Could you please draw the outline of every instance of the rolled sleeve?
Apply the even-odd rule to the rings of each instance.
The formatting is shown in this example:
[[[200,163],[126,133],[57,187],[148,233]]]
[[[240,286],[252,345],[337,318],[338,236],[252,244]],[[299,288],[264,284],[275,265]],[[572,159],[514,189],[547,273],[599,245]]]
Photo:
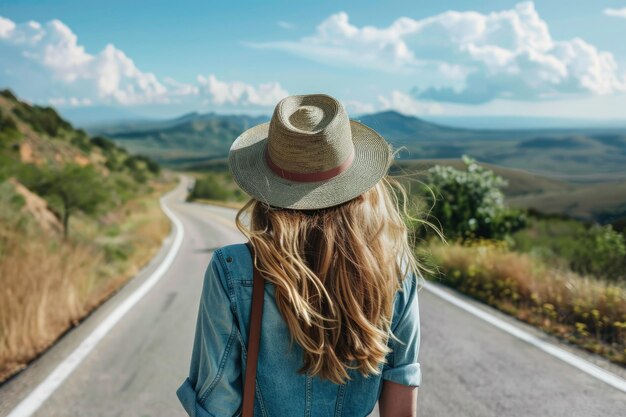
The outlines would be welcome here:
[[[205,273],[197,319],[189,375],[180,386],[176,392],[177,397],[190,417],[233,416],[239,411],[242,395],[241,372],[241,348],[236,323],[228,294],[224,268],[220,260],[219,249],[214,254]]]
[[[392,331],[399,341],[390,338],[390,346],[392,350],[389,356],[388,362],[383,368],[382,378],[399,384],[411,386],[420,386],[422,379],[421,367],[418,359],[420,346],[420,320],[418,294],[417,275],[412,274],[403,281],[403,289],[398,293],[397,308],[398,313]]]
[[[177,396],[183,407],[187,413],[191,417],[216,417],[204,409],[197,399],[197,394],[189,378],[186,378],[182,385],[180,386],[176,392]]]

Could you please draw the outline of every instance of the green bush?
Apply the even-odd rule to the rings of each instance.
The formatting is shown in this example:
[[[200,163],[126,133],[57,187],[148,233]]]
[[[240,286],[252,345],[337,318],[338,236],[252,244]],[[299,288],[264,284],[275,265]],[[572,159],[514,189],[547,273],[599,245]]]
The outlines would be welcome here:
[[[626,281],[626,239],[623,234],[614,230],[611,225],[604,226],[587,224],[576,220],[569,220],[553,218],[535,218],[529,222],[528,227],[515,233],[512,237],[514,248],[518,251],[531,253],[552,265],[570,269],[584,275],[591,275],[616,281]]]
[[[57,136],[60,130],[71,130],[72,128],[71,124],[62,119],[53,108],[49,107],[33,106],[29,106],[21,103],[13,109],[15,115],[28,124],[37,132],[41,133],[45,133],[52,137]]]
[[[111,152],[116,150],[121,152],[126,153],[125,149],[116,145],[112,140],[103,137],[97,136],[91,138],[91,143],[96,146],[102,149],[106,153]]]
[[[225,200],[232,195],[224,189],[218,180],[215,174],[208,174],[203,178],[195,181],[195,185],[190,195],[191,200],[201,198],[219,200]]]
[[[586,230],[582,235],[577,236],[576,240],[581,244],[575,246],[575,251],[571,259],[571,265],[572,269],[584,274],[589,274],[614,280],[621,280],[626,281],[626,244],[624,235],[613,230],[611,225],[602,226],[598,225],[594,225]]]
[[[125,261],[129,258],[132,253],[133,249],[132,245],[126,244],[106,244],[104,246],[105,262],[110,263]]]
[[[0,91],[0,96],[4,97],[10,100],[15,102],[17,101],[17,97],[13,94],[11,90],[7,89],[5,89]]]
[[[15,122],[9,115],[5,115],[0,108],[0,133],[2,133],[11,131],[15,131],[17,130],[17,126]]]
[[[230,173],[220,172],[221,173],[212,172],[207,173],[201,178],[196,179],[193,189],[189,195],[188,200],[202,199],[206,199],[226,201],[243,201],[247,196],[234,182]]]
[[[480,166],[471,158],[463,156],[466,167],[465,171],[458,170],[452,167],[436,165],[428,170],[427,185],[437,194],[437,200],[431,212],[432,216],[441,224],[444,234],[449,238],[462,240],[480,238],[501,239],[524,226],[526,221],[525,216],[523,212],[505,207],[504,202],[504,196],[500,188],[506,186],[507,182],[492,171]]]
[[[8,115],[3,113],[0,108],[0,149],[9,147],[11,143],[22,136],[14,120]]]
[[[78,148],[85,153],[88,154],[91,152],[92,147],[92,143],[89,137],[84,130],[78,130],[71,135],[70,143]]]
[[[148,157],[144,155],[137,155],[137,157],[144,161],[148,170],[153,174],[157,175],[159,174],[161,169],[159,164],[155,161]]]

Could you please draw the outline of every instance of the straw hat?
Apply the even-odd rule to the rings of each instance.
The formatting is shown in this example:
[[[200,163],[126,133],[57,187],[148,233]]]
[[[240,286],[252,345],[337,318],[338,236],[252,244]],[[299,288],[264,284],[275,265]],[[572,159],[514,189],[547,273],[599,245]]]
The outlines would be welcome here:
[[[334,98],[323,94],[288,96],[277,104],[270,122],[258,125],[243,132],[231,145],[228,161],[231,174],[238,185],[251,196],[272,206],[295,209],[317,209],[337,205],[356,197],[374,186],[386,173],[393,160],[392,148],[376,131],[358,122],[350,120],[341,103]]]

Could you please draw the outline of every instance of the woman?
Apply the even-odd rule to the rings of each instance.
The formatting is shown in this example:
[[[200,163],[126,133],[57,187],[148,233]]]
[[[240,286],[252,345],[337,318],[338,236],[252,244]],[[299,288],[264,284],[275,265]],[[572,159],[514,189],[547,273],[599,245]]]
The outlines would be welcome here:
[[[264,297],[254,405],[254,416],[367,416],[378,400],[380,417],[416,416],[417,390],[422,378],[418,358],[420,339],[418,296],[421,276],[403,217],[415,220],[407,214],[406,191],[386,173],[393,159],[392,147],[373,129],[350,119],[341,104],[330,96],[319,94],[287,97],[278,103],[270,122],[247,129],[230,147],[229,168],[238,185],[253,198],[237,213],[236,225],[251,243],[226,245],[215,251],[205,274],[189,376],[176,393],[190,416],[232,416],[241,414],[243,382],[245,378],[254,267],[263,278]],[[240,217],[249,215],[249,226],[244,225]],[[400,192],[401,198],[393,192],[394,185]]]

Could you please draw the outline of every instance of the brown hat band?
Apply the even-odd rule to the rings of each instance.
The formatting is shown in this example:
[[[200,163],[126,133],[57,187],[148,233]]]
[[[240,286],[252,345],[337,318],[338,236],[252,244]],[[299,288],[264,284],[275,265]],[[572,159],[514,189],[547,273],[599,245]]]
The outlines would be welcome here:
[[[312,182],[326,180],[335,177],[349,168],[354,160],[355,154],[354,148],[346,160],[338,166],[328,170],[319,172],[302,173],[284,170],[273,162],[270,157],[268,152],[268,148],[266,146],[264,154],[265,160],[272,171],[281,177],[292,181],[305,182]]]

